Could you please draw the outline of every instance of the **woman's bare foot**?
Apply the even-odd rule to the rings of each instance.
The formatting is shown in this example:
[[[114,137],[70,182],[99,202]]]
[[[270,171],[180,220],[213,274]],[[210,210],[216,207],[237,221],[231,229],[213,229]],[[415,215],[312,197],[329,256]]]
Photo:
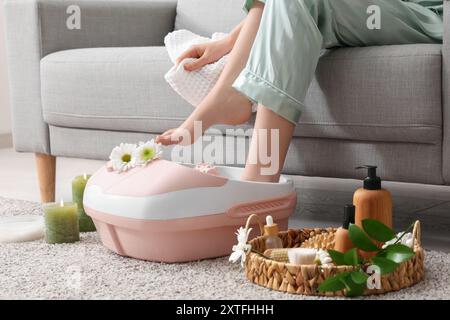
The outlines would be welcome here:
[[[236,125],[245,123],[250,119],[252,111],[252,104],[248,99],[233,88],[227,90],[214,90],[217,92],[211,92],[197,108],[192,113],[179,128],[168,130],[156,138],[156,142],[165,145],[179,144],[188,145],[193,143],[199,138],[198,133],[194,130],[196,122],[201,123],[201,135],[210,127],[217,124],[232,125]]]
[[[242,180],[264,182],[278,182],[281,170],[283,167],[295,127],[295,125],[291,122],[262,105],[259,105],[254,127],[253,134],[250,146],[249,153],[244,171],[241,177]]]

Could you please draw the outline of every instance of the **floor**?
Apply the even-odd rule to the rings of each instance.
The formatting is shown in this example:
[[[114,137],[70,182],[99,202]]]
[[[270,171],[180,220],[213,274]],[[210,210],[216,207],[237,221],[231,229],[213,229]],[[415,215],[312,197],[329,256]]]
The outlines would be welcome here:
[[[43,239],[32,242],[0,244],[0,299],[35,299],[44,300],[67,299],[98,299],[102,300],[117,299],[133,300],[138,299],[183,299],[234,300],[238,299],[267,300],[285,299],[292,300],[320,299],[324,298],[296,295],[290,295],[260,287],[246,280],[245,272],[240,265],[230,263],[227,257],[197,261],[179,264],[170,264],[138,260],[120,256],[102,246],[97,233],[82,233],[79,242],[54,245],[45,243]],[[450,254],[434,251],[426,250],[426,273],[425,280],[407,289],[382,295],[365,297],[369,299],[407,300],[450,299]],[[27,214],[41,214],[40,203],[8,199],[0,197],[0,220],[3,216]]]
[[[404,228],[416,219],[420,219],[423,227],[423,241],[426,248],[450,252],[450,187],[385,182],[383,186],[392,192],[394,200],[394,226],[398,229]],[[315,226],[339,226],[342,216],[342,209],[345,204],[351,203],[354,190],[360,186],[361,181],[346,179],[336,179],[312,177],[293,177],[299,196],[297,212],[290,220],[290,227]],[[25,200],[39,202],[39,194],[33,154],[17,153],[10,148],[2,148],[0,152],[0,197]],[[58,158],[57,165],[57,174],[56,195],[57,199],[71,200],[71,181],[74,176],[85,173],[94,173],[104,162],[98,161],[78,159]]]

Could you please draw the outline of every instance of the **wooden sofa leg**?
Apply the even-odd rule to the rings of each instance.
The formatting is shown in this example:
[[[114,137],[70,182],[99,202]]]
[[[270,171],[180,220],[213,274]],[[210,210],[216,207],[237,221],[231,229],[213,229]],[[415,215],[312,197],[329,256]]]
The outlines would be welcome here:
[[[35,154],[40,191],[41,203],[51,202],[55,202],[55,190],[56,168],[56,157],[50,155],[37,153]]]

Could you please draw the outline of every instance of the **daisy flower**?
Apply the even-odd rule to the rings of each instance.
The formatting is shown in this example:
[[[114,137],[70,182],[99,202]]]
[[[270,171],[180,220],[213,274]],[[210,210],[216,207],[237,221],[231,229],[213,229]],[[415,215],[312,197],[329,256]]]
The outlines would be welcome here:
[[[136,166],[136,159],[134,155],[136,148],[135,144],[122,143],[113,149],[109,158],[111,160],[110,163],[114,171],[124,172]]]
[[[247,230],[246,228],[240,227],[237,231],[236,233],[238,242],[238,244],[233,246],[232,251],[233,249],[233,252],[230,256],[229,261],[233,262],[234,263],[238,261],[240,258],[241,262],[241,266],[244,267],[244,264],[246,260],[246,257],[247,253],[251,251],[251,245],[247,243],[249,235],[252,230],[251,228]]]
[[[138,147],[134,150],[134,156],[138,165],[145,165],[154,160],[158,158],[162,155],[162,152],[160,144],[155,143],[153,139],[149,141],[144,143],[145,142],[140,142]]]

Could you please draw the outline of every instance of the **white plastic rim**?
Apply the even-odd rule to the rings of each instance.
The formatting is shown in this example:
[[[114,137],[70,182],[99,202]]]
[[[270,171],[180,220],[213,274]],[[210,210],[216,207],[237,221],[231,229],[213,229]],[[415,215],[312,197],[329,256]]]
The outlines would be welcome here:
[[[225,214],[230,209],[238,205],[243,205],[275,198],[279,198],[288,196],[295,191],[293,181],[285,176],[281,176],[278,183],[246,181],[240,179],[244,169],[238,167],[216,166],[220,176],[227,179],[225,185],[214,187],[196,187],[149,195],[136,196],[111,194],[96,184],[95,174],[85,190],[83,201],[84,206],[87,211],[91,210],[120,217],[134,219],[163,221],[221,214]],[[194,165],[177,163],[192,169]],[[171,175],[170,171],[163,174]]]
[[[38,240],[43,238],[45,233],[45,226],[44,219],[42,216],[20,215],[22,216],[4,217],[0,217],[0,243],[9,243],[31,241]]]

